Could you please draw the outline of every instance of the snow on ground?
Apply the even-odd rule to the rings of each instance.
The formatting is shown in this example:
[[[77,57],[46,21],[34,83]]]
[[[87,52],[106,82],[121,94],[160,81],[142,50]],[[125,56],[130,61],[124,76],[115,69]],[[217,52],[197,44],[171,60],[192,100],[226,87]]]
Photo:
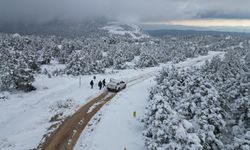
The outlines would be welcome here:
[[[74,113],[79,106],[84,104],[101,92],[97,86],[97,82],[105,78],[107,82],[111,78],[123,79],[126,80],[132,77],[140,76],[141,73],[151,72],[158,67],[141,70],[133,70],[133,69],[121,71],[116,71],[108,70],[106,74],[100,75],[96,75],[97,79],[96,78],[94,89],[90,89],[89,81],[90,82],[94,76],[81,76],[81,88],[79,82],[79,77],[61,76],[49,78],[45,75],[37,75],[34,85],[38,90],[28,93],[21,92],[9,94],[10,93],[0,93],[0,95],[7,95],[8,99],[0,99],[0,149],[10,150],[23,149],[31,149],[37,147],[43,136],[47,132],[49,127],[56,122],[58,118],[63,118]],[[63,68],[63,66],[58,66],[54,65],[44,67],[50,72],[54,70]]]
[[[142,78],[146,75],[151,76],[157,73],[161,66],[169,66],[171,63],[156,67],[136,70],[130,69],[119,71],[107,70],[106,74],[100,75],[96,75],[97,79],[96,78],[94,89],[90,89],[89,83],[93,76],[81,76],[81,88],[79,82],[79,77],[61,76],[49,78],[45,75],[37,75],[34,85],[38,90],[28,93],[19,92],[15,93],[0,93],[0,149],[8,150],[31,149],[36,148],[40,142],[44,134],[48,132],[50,126],[58,122],[58,118],[63,118],[74,113],[79,106],[83,105],[101,92],[97,86],[97,82],[105,78],[107,82],[111,78],[123,79],[126,81],[131,81]],[[135,85],[125,91],[120,93],[110,104],[111,113],[106,108],[102,111],[105,116],[101,125],[96,129],[96,133],[103,128],[104,131],[91,139],[99,138],[108,139],[111,141],[118,140],[118,143],[115,142],[110,144],[119,147],[126,146],[136,148],[134,147],[140,148],[142,143],[135,144],[131,140],[136,140],[140,141],[141,129],[139,122],[135,119],[131,120],[131,111],[138,111],[138,116],[142,116],[141,112],[145,103],[141,100],[145,100],[147,96],[147,89],[150,84],[150,79],[140,84]],[[210,59],[216,55],[221,55],[224,53],[216,52],[210,52],[208,56],[205,56],[189,59],[185,63],[181,63],[178,65],[185,67],[185,65],[199,64],[206,59]],[[43,66],[50,72],[56,69],[61,69],[64,67],[53,62],[51,66]],[[117,138],[115,132],[111,132],[113,128],[120,131],[117,133],[125,133],[126,130],[127,135],[119,135]],[[109,138],[109,134],[103,136],[103,133],[108,131],[112,133]],[[109,124],[115,122],[119,123],[120,120],[121,124],[117,125]],[[115,117],[109,117],[113,111]],[[116,106],[121,109],[120,113],[117,109]],[[120,145],[123,140],[124,145]],[[100,113],[97,117],[102,115]],[[137,95],[138,92],[141,95]],[[125,108],[121,108],[122,105]],[[81,146],[84,143],[80,143]],[[97,146],[100,145],[98,142]]]
[[[225,53],[226,52],[214,51],[210,51],[209,50],[208,55],[196,57],[197,58],[188,58],[186,61],[182,62],[179,63],[175,65],[178,68],[182,68],[189,67],[195,64],[195,66],[202,66],[200,65],[204,64],[205,59],[206,60],[209,60],[215,56],[218,56],[223,57]]]
[[[83,150],[81,149],[90,150],[96,150],[113,149],[122,150],[126,147],[129,150],[145,150],[144,143],[141,135],[143,130],[143,127],[138,118],[142,118],[144,114],[144,109],[146,104],[145,101],[148,96],[148,91],[149,87],[152,87],[155,83],[152,78],[150,78],[140,83],[130,87],[120,93],[114,98],[110,104],[106,106],[102,109],[100,113],[104,114],[95,130],[91,131],[90,129],[86,129],[90,132],[85,132],[80,138],[75,148],[77,150]],[[132,116],[134,111],[136,111],[136,118]]]
[[[127,150],[145,150],[144,143],[142,135],[143,128],[143,124],[139,120],[143,117],[145,108],[147,101],[149,88],[156,85],[152,77],[142,82],[135,84],[120,93],[105,106],[101,110],[91,121],[90,125],[85,129],[83,133],[79,139],[77,144],[75,148],[77,150],[93,150],[114,149],[118,149],[122,150],[126,147]],[[223,56],[224,52],[209,52],[208,56],[202,56],[195,58],[188,59],[184,62],[179,63],[174,65],[179,68],[185,68],[193,66],[199,66],[205,62],[205,60],[209,60],[216,55]],[[131,78],[130,81],[136,79],[145,77],[145,74],[141,75],[136,78]],[[147,75],[152,75],[151,73],[157,74],[157,69],[152,72],[148,72]],[[137,116],[135,119],[132,114],[136,110]],[[174,64],[168,63],[170,64],[163,64],[160,66],[170,66]]]
[[[145,34],[143,34],[141,29],[136,25],[128,24],[125,25],[117,22],[110,22],[108,25],[102,28],[103,30],[107,30],[109,33],[119,35],[125,35],[127,34],[131,36],[132,38],[137,39],[144,38],[148,38],[149,36]]]
[[[100,102],[98,102],[91,106],[89,109],[87,113],[89,114],[90,113],[99,105],[105,102],[102,101]]]

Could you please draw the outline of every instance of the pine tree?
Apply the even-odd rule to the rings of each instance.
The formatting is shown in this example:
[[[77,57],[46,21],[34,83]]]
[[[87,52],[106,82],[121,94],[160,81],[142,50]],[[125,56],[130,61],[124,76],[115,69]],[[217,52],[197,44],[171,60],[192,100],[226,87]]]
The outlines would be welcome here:
[[[11,90],[15,89],[18,90],[27,91],[27,92],[35,89],[32,85],[32,83],[34,80],[33,72],[29,67],[25,60],[25,55],[22,54],[22,52],[10,50],[8,49],[3,49],[2,52],[3,52],[1,56],[2,59],[0,67],[1,77],[0,75],[1,85],[1,89],[4,90]]]
[[[136,65],[136,66],[140,68],[151,67],[157,66],[159,65],[158,63],[153,56],[151,56],[145,53],[142,53],[140,56],[140,58]]]

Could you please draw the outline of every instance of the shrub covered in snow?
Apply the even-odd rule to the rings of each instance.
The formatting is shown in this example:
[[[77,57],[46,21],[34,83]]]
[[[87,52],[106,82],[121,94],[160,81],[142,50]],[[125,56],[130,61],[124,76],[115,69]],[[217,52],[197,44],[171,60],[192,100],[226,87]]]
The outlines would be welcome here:
[[[51,122],[56,121],[58,121],[64,117],[67,116],[71,115],[76,109],[77,111],[78,106],[79,106],[75,101],[71,99],[66,99],[68,100],[60,100],[55,102],[51,105],[49,106],[49,110],[53,115],[50,120]]]

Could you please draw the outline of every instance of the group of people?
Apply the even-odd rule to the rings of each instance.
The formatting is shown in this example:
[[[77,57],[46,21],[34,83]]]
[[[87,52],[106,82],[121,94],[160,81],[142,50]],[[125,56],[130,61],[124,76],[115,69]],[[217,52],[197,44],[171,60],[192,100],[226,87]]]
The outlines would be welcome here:
[[[98,82],[98,86],[100,90],[104,87],[106,86],[106,82],[104,78],[101,82],[101,80]],[[94,83],[95,79],[96,81],[96,75],[95,77],[94,75],[93,80],[92,79],[90,83],[91,89],[93,89]]]

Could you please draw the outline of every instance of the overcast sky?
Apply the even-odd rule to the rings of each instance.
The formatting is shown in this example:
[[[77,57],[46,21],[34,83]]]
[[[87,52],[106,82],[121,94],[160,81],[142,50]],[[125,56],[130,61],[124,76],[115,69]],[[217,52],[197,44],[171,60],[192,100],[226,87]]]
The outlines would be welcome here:
[[[112,19],[117,19],[121,21],[138,22],[149,22],[169,20],[187,19],[214,18],[246,19],[250,19],[250,0],[0,0],[0,22],[14,21],[21,22],[38,21],[42,22],[57,18],[62,19],[77,19],[99,17],[103,16]]]

